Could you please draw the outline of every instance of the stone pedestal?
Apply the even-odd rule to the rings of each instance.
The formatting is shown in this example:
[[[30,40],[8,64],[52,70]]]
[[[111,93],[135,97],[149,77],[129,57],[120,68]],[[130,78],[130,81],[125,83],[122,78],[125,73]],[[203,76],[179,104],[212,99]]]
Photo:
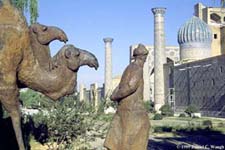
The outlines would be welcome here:
[[[160,107],[165,104],[165,100],[164,81],[163,64],[166,63],[165,50],[165,39],[164,24],[164,20],[165,8],[153,8],[152,11],[154,15],[154,100],[155,106],[154,106],[156,111],[159,112]]]
[[[111,95],[112,89],[112,46],[113,38],[104,38],[103,40],[105,43],[105,80],[104,97],[107,98]]]

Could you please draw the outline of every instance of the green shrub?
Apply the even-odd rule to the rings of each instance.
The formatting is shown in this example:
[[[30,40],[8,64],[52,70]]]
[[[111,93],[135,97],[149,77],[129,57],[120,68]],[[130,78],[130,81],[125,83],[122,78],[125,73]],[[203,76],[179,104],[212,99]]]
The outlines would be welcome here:
[[[172,132],[172,127],[163,126],[162,128],[163,132]]]
[[[54,146],[50,144],[52,144],[56,143],[58,147],[62,147],[63,150],[72,146],[74,141],[78,138],[82,138],[86,139],[86,132],[90,129],[93,124],[93,121],[96,116],[93,109],[89,107],[87,107],[84,103],[80,103],[74,99],[70,97],[67,97],[55,103],[50,111],[42,111],[42,113],[37,114],[33,116],[33,119],[35,127],[38,131],[39,137],[37,134],[35,135],[36,139],[41,139],[42,134],[48,134],[44,136],[47,138],[41,142],[50,143],[49,147]],[[39,133],[42,132],[44,133]]]
[[[185,111],[185,113],[187,113],[190,117],[192,113],[198,113],[199,112],[198,108],[193,105],[189,105]]]
[[[157,113],[156,113],[153,118],[153,120],[162,120],[163,118],[163,116],[161,114]]]
[[[225,127],[225,124],[221,122],[219,124],[218,122],[218,127]]]
[[[170,106],[167,104],[165,105],[163,105],[160,109],[162,115],[165,116],[173,116],[174,113]]]
[[[182,113],[178,116],[182,118],[185,117],[187,116],[183,113]]]
[[[30,89],[27,90],[23,92],[20,92],[20,99],[22,102],[23,106],[27,107],[28,108],[33,108],[34,105],[34,108],[37,104],[38,106],[38,103],[41,98],[41,94],[38,94],[40,93],[34,91]]]
[[[145,109],[146,107],[147,112],[154,113],[154,102],[153,102],[149,100],[147,101],[145,101],[144,103]]]
[[[158,126],[157,125],[154,129],[154,132],[157,133],[162,133],[163,131],[162,132],[162,127]]]
[[[172,129],[172,127],[162,126],[157,126],[154,128],[154,132],[157,133],[168,132],[172,132],[173,127]]]
[[[191,126],[186,126],[188,127],[182,127],[175,129],[175,132],[181,133],[185,133],[194,131],[196,128]]]
[[[204,126],[208,128],[212,128],[213,126],[212,121],[210,120],[204,120],[202,124]]]
[[[173,127],[173,131],[175,132],[181,129],[182,128],[184,127],[181,127],[183,126],[177,125]]]
[[[52,108],[50,107],[54,106],[54,101],[51,100],[42,94],[38,92],[34,91],[30,89],[27,90],[23,92],[20,92],[20,96],[19,97],[23,106],[27,108],[31,108],[35,109],[40,108],[40,109],[45,108]]]
[[[99,114],[103,114],[104,113],[105,105],[105,101],[101,101],[98,107],[97,112]]]

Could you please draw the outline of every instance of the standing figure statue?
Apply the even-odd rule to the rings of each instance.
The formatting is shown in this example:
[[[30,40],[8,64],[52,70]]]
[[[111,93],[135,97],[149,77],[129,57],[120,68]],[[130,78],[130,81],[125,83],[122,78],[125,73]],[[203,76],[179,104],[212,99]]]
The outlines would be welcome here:
[[[104,144],[105,147],[110,150],[146,150],[147,148],[149,133],[150,124],[147,112],[145,109],[143,102],[143,67],[147,57],[148,52],[144,45],[139,44],[137,48],[134,50],[133,54],[135,61],[128,65],[122,76],[122,78],[117,88],[113,92],[110,98],[113,102],[114,101],[118,102],[118,106],[116,114],[115,114],[109,130]]]

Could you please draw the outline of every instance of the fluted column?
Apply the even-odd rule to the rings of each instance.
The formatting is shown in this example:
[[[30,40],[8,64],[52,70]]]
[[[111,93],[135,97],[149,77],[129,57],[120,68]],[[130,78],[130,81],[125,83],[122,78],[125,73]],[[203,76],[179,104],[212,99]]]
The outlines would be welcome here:
[[[112,46],[113,38],[104,38],[103,40],[105,43],[105,83],[104,94],[105,98],[109,97],[112,91],[111,92],[112,88]]]
[[[165,8],[153,8],[152,11],[154,15],[154,101],[155,105],[154,107],[157,112],[159,112],[160,107],[165,104],[165,100],[164,81],[164,77],[163,64],[166,63],[165,50],[165,37],[164,24],[164,20]]]

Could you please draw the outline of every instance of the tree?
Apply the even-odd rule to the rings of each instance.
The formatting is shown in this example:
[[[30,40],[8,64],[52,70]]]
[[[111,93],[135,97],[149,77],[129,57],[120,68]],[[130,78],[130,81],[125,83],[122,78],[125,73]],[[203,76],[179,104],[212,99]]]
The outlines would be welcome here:
[[[13,5],[23,12],[24,13],[28,13],[30,17],[30,22],[31,24],[36,22],[36,21],[38,17],[38,0],[11,0]]]
[[[222,8],[223,7],[225,6],[225,0],[220,0]]]

